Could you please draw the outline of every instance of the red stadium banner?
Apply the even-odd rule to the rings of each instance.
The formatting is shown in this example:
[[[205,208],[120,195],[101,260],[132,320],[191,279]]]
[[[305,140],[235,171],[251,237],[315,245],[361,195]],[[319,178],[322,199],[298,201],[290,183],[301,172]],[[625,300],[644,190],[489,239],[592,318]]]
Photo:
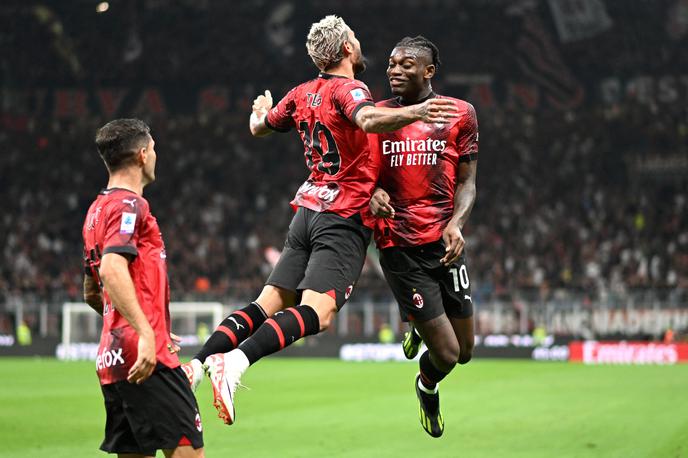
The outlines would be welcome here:
[[[569,362],[582,362],[586,364],[665,364],[669,365],[688,361],[688,343],[674,343],[670,344],[649,342],[622,342],[574,341],[569,344]]]

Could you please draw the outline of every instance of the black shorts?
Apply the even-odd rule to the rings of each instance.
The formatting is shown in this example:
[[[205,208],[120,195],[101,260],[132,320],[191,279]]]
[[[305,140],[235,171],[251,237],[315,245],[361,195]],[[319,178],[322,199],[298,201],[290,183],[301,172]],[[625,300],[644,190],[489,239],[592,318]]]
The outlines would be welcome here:
[[[348,218],[344,218],[334,213],[318,212],[305,208],[299,207],[290,224],[283,251],[277,264],[268,279],[266,284],[297,292],[308,289],[321,293],[329,293],[335,298],[338,309],[342,307],[350,295],[363,267],[372,231],[363,225],[358,215]]]
[[[180,445],[189,444],[195,449],[203,447],[202,424],[196,400],[188,381],[181,367],[171,369],[159,364],[150,378],[140,385],[130,383],[125,380],[101,386],[105,403],[106,415],[105,438],[99,449],[110,453],[155,455],[155,451],[161,449],[175,449]]]
[[[386,279],[398,303],[402,320],[425,322],[446,313],[447,316],[457,318],[470,318],[473,314],[473,307],[465,253],[465,249],[458,261],[449,266],[443,266],[439,261],[445,254],[445,247],[442,241],[414,247],[391,247],[380,250],[380,262]]]

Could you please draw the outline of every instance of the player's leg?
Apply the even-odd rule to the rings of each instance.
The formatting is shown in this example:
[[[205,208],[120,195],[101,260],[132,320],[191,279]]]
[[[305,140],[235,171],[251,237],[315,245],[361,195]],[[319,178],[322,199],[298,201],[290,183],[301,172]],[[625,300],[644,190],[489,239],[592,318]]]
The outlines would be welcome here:
[[[340,217],[334,214],[319,213],[301,208],[307,222],[305,230],[300,232],[307,234],[310,253],[307,266],[301,270],[303,278],[296,289],[303,291],[300,305],[280,311],[270,318],[236,349],[224,355],[222,371],[212,369],[211,375],[217,382],[220,389],[215,401],[221,417],[225,414],[225,423],[232,424],[235,417],[233,395],[245,370],[263,357],[285,348],[303,337],[317,333],[329,326],[336,312],[348,298],[362,269],[371,231],[356,221]],[[217,355],[212,355],[209,359],[218,360]]]
[[[274,311],[273,318],[264,320],[260,326],[256,326],[251,336],[238,343],[237,347],[245,345],[251,346],[252,340],[264,341],[266,332],[270,330],[275,317],[281,315],[281,311],[288,305],[292,310],[297,296],[297,287],[304,275],[310,255],[310,248],[307,214],[304,208],[299,208],[293,218],[288,231],[284,249],[277,264],[267,281],[266,286],[258,299],[261,306],[265,305],[268,313]],[[248,366],[249,362],[244,352],[236,348],[232,351],[212,354],[206,358],[207,371],[213,387],[214,403],[220,417],[227,424],[233,424],[235,415],[233,397],[241,376]]]
[[[456,263],[446,268],[438,269],[435,273],[442,292],[442,299],[446,313],[450,320],[460,349],[458,364],[467,364],[471,359],[474,346],[474,332],[473,307],[468,269],[467,259],[465,251]]]
[[[249,364],[253,364],[261,358],[284,348],[305,336],[316,334],[328,328],[337,312],[349,297],[362,269],[370,236],[370,230],[351,220],[332,214],[310,212],[311,221],[309,225],[311,253],[298,289],[303,291],[299,306],[288,308],[272,316],[254,335],[239,346]]]
[[[474,346],[474,321],[472,316],[465,318],[450,317],[450,321],[459,344],[460,354],[459,352],[458,363],[462,365],[468,363],[472,358],[472,354]]]
[[[286,307],[295,305],[296,292],[267,284],[263,289],[258,298],[242,309],[234,311],[221,322],[194,358],[202,363],[210,354],[230,352],[248,337],[270,316]]]
[[[444,310],[440,316],[427,320],[420,317],[414,324],[423,338],[428,350],[422,354],[419,362],[420,372],[416,380],[416,391],[420,404],[420,421],[426,431],[435,438],[441,436],[444,429],[444,423],[439,407],[438,385],[453,369],[457,362],[464,364],[471,359],[474,340],[473,322],[472,318],[473,312],[465,258],[463,255],[457,264],[447,267],[441,267],[423,271],[428,275],[439,292],[439,302]],[[427,266],[427,257],[421,255],[417,257],[419,264]],[[435,302],[438,298],[435,293],[432,297]],[[429,247],[427,251],[432,253],[433,249]],[[414,279],[419,284],[423,283],[418,279]]]
[[[394,247],[380,250],[380,262],[386,279],[397,301],[404,321],[411,321],[428,348],[421,356],[419,363],[420,372],[415,379],[415,389],[419,404],[419,420],[425,431],[433,437],[442,436],[444,424],[440,408],[438,383],[452,370],[458,359],[459,353],[458,343],[450,322],[444,311],[440,286],[434,278],[423,268],[424,257],[433,252],[424,246],[412,248],[398,248]]]
[[[244,369],[253,364],[263,357],[279,351],[306,336],[317,334],[328,327],[337,311],[336,301],[331,295],[307,289],[303,291],[301,304],[297,306],[288,308],[277,313],[267,320],[264,325],[250,338],[240,345],[237,354],[237,363]],[[241,357],[238,353],[245,355],[245,359]]]
[[[439,383],[454,369],[459,357],[459,346],[451,323],[446,314],[426,321],[417,321],[413,324],[418,330],[428,348],[421,356],[419,362],[419,372],[415,381],[415,387],[420,406],[419,414],[421,424],[428,434],[434,437],[440,437],[444,430],[444,422],[440,408]]]
[[[196,355],[188,362],[181,365],[194,392],[202,380],[204,375],[203,364],[210,355],[229,352],[235,348],[248,337],[263,323],[268,316],[283,308],[289,303],[293,303],[295,296],[294,292],[281,289],[271,285],[266,285],[257,300],[242,309],[234,311],[220,323]]]
[[[454,367],[458,361],[460,353],[460,347],[452,323],[445,313],[438,317],[425,321],[415,321],[414,324],[426,345],[427,349],[421,356],[420,365],[422,379],[426,386],[431,389],[445,377]]]
[[[212,355],[221,355],[233,350],[249,337],[264,323],[267,318],[284,309],[295,305],[297,296],[296,287],[302,279],[308,260],[310,251],[308,247],[306,224],[303,213],[300,209],[294,216],[290,225],[283,251],[277,264],[273,270],[258,298],[248,306],[231,314],[222,322],[197,355],[184,368],[191,382],[192,387],[197,387],[198,373],[203,362],[207,364],[216,400],[219,396],[220,366],[224,366],[224,357],[218,356],[206,361]]]

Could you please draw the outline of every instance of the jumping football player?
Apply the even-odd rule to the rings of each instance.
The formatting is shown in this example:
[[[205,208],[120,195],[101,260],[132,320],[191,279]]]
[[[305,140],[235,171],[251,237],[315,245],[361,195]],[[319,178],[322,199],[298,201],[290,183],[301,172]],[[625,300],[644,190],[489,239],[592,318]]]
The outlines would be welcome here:
[[[440,411],[438,385],[458,363],[465,364],[471,359],[474,342],[473,310],[462,230],[468,219],[476,196],[476,179],[478,143],[478,130],[475,109],[465,101],[435,94],[430,83],[440,64],[438,48],[423,36],[404,38],[395,46],[390,56],[387,72],[393,98],[377,103],[381,108],[412,107],[430,100],[449,100],[456,105],[459,116],[447,124],[412,123],[394,132],[378,134],[378,141],[374,143],[382,158],[378,187],[374,192],[370,207],[372,214],[379,217],[374,232],[383,272],[398,303],[403,320],[414,323],[403,342],[404,353],[410,360],[416,356],[423,340],[428,348],[420,357],[420,371],[415,380],[415,388],[420,405],[420,423],[432,437],[441,437],[445,424]]]

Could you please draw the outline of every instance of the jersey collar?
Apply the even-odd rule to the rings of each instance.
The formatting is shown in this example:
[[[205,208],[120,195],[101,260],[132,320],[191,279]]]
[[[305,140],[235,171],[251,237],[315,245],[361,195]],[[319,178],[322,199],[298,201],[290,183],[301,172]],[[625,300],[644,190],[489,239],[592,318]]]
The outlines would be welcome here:
[[[326,79],[339,78],[348,79],[347,77],[340,75],[331,74],[322,72],[320,72],[318,76],[320,78]]]
[[[401,106],[406,106],[419,104],[424,102],[432,98],[438,97],[437,96],[437,94],[433,91],[431,91],[426,97],[417,101],[413,103],[403,103],[401,97],[396,97],[396,102]]]
[[[117,187],[112,187],[114,188],[107,188],[101,189],[100,194],[105,195],[111,194],[112,193],[116,191],[123,191],[131,193],[136,194],[135,192],[129,189]]]

